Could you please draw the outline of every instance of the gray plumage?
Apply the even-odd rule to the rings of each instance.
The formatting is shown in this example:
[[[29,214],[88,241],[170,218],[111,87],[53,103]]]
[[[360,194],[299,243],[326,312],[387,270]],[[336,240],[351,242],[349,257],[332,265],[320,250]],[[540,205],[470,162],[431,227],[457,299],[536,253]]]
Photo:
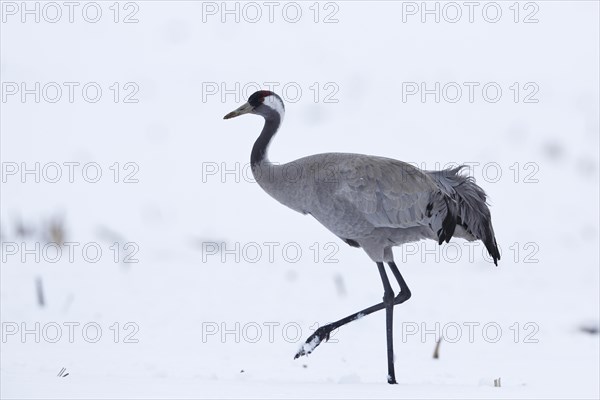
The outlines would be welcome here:
[[[266,192],[281,203],[299,212],[311,215],[329,230],[347,243],[356,244],[365,250],[372,260],[386,262],[393,261],[392,247],[425,239],[448,242],[453,235],[468,240],[482,240],[496,263],[500,257],[496,243],[484,192],[470,178],[460,174],[461,167],[440,171],[423,171],[407,163],[387,158],[357,154],[327,153],[305,157],[283,165],[277,165],[264,160],[252,169],[258,183]]]

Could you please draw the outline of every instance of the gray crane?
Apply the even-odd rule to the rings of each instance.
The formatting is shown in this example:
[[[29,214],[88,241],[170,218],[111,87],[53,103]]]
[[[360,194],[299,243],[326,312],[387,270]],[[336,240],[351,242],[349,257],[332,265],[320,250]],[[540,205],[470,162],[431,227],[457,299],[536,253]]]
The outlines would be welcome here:
[[[388,383],[395,384],[393,337],[393,310],[395,305],[402,304],[411,297],[411,292],[394,261],[392,247],[425,239],[436,240],[440,245],[454,236],[472,241],[481,239],[496,265],[500,257],[484,192],[471,178],[460,173],[462,167],[437,171],[425,171],[403,162],[392,159],[358,154],[332,153],[312,155],[284,164],[270,163],[267,154],[269,145],[280,126],[285,114],[284,103],[278,95],[270,91],[258,91],[250,96],[248,102],[225,116],[225,120],[249,113],[262,116],[266,121],[261,133],[255,142],[251,154],[251,169],[256,181],[270,196],[293,210],[310,215],[350,246],[362,248],[376,264],[383,283],[384,293],[382,302],[317,329],[296,353],[295,358],[309,354],[324,340],[328,340],[332,331],[348,323],[382,309],[386,309],[386,322]],[[385,270],[384,263],[388,264],[400,287],[399,295],[395,295]]]

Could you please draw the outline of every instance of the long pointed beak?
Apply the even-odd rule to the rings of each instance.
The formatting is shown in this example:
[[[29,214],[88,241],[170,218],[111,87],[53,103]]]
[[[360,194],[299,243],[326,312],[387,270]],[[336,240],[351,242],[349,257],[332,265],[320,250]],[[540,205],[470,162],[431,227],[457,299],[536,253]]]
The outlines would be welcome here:
[[[249,103],[246,103],[241,106],[235,110],[225,115],[223,119],[228,119],[233,118],[250,112],[254,109],[253,108]]]

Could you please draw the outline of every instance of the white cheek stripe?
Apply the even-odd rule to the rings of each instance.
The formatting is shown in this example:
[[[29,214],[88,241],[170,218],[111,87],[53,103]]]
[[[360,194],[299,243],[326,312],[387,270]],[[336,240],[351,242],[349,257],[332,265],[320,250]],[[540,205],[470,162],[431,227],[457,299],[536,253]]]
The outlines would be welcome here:
[[[284,106],[281,100],[275,96],[271,95],[270,96],[266,96],[263,101],[263,104],[269,107],[277,112],[282,120],[285,114],[285,111]]]

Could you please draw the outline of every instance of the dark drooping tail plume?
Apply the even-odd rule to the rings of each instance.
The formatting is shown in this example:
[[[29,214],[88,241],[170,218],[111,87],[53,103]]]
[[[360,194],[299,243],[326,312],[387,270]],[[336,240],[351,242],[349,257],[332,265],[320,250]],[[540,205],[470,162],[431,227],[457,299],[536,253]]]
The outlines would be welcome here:
[[[434,231],[438,237],[438,244],[442,244],[444,242],[448,243],[454,234],[458,219],[456,201],[441,190],[432,195],[426,210],[427,216],[432,217],[432,221],[430,226]]]
[[[460,172],[465,167],[464,165],[452,169],[448,169],[440,171],[425,171],[437,184],[442,192],[456,202],[457,214],[457,225],[461,226],[472,238],[481,240],[492,258],[496,266],[500,256],[492,224],[490,211],[486,202],[486,193],[475,183],[473,178],[469,176],[461,175]]]

